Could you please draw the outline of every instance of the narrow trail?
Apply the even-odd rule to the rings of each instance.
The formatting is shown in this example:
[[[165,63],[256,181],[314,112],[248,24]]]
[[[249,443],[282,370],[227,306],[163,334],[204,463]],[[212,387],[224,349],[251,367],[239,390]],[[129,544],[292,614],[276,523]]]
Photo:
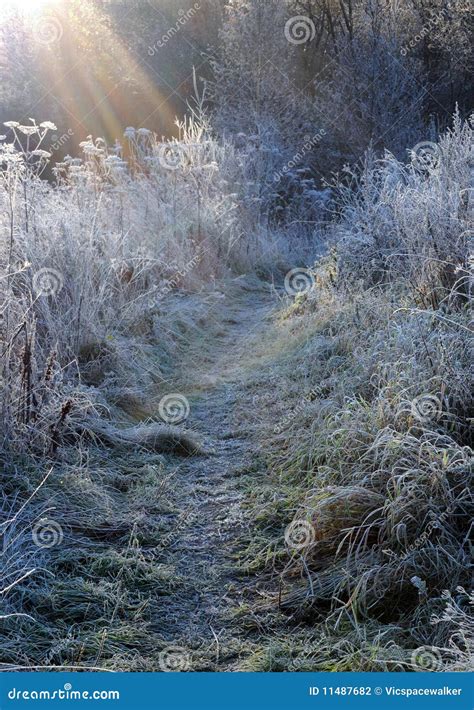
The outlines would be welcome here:
[[[248,492],[260,472],[253,399],[258,392],[265,361],[274,357],[269,341],[273,332],[274,295],[259,282],[242,277],[204,294],[172,297],[166,304],[165,327],[173,326],[172,350],[165,350],[157,337],[149,349],[149,368],[170,362],[166,382],[157,378],[157,390],[150,387],[146,393],[148,410],[128,413],[127,423],[159,418],[159,403],[166,394],[179,393],[189,401],[189,418],[179,426],[200,438],[206,453],[185,458],[135,445],[117,446],[87,440],[83,447],[63,447],[63,461],[40,491],[43,509],[62,533],[44,553],[49,577],[25,587],[22,608],[37,621],[24,618],[21,644],[13,643],[3,649],[2,663],[16,666],[104,668],[117,671],[195,670],[200,671],[240,670],[261,637],[250,641],[237,611],[254,592],[255,579],[244,575],[239,568],[254,528],[246,507]]]
[[[198,433],[212,450],[211,456],[191,458],[177,462],[174,483],[177,504],[180,510],[168,553],[168,562],[174,566],[178,575],[186,580],[185,588],[163,600],[154,619],[155,630],[166,629],[165,637],[173,645],[184,648],[207,648],[217,670],[232,670],[232,660],[222,658],[220,650],[239,646],[238,630],[232,624],[229,613],[238,603],[245,588],[245,581],[237,578],[233,569],[233,559],[241,547],[246,524],[241,509],[243,494],[239,487],[239,477],[251,468],[257,449],[250,426],[245,417],[246,401],[250,407],[249,379],[264,355],[259,350],[260,340],[275,302],[268,292],[238,290],[225,295],[226,302],[220,306],[219,328],[210,344],[204,337],[201,351],[194,349],[188,362],[180,365],[181,375],[175,385],[178,391],[190,400],[190,415],[185,426]],[[183,660],[176,658],[177,666]]]

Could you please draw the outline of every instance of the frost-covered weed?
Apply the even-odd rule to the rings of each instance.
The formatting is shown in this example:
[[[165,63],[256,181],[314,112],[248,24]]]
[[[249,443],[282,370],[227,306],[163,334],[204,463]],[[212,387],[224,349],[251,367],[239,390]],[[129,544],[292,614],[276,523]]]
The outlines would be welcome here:
[[[456,115],[453,127],[436,143],[430,143],[427,148],[433,154],[430,163],[420,161],[416,146],[408,151],[409,163],[403,164],[390,155],[377,161],[369,157],[361,174],[348,169],[348,184],[338,186],[342,208],[342,220],[337,229],[340,240],[339,263],[342,278],[352,283],[360,279],[367,286],[402,280],[413,293],[416,301],[422,308],[436,308],[447,299],[467,299],[472,278],[469,261],[472,250],[474,215],[473,191],[474,181],[473,120],[464,122]]]
[[[284,261],[289,251],[278,234],[261,228],[252,197],[240,199],[249,186],[246,160],[230,143],[218,143],[212,134],[201,102],[178,127],[178,139],[161,141],[147,129],[126,128],[123,145],[108,146],[103,139],[90,137],[81,143],[82,155],[53,165],[54,182],[41,179],[52,155],[46,150],[53,123],[24,125],[7,121],[0,147],[0,201],[2,208],[0,258],[5,269],[0,291],[2,363],[4,442],[28,438],[48,451],[48,432],[74,411],[88,412],[87,395],[77,394],[78,373],[88,385],[115,387],[114,375],[127,360],[125,339],[140,333],[140,353],[147,354],[146,336],[152,333],[167,296],[176,289],[195,290],[230,273],[272,268],[276,260]],[[142,369],[138,352],[134,369]],[[137,378],[129,372],[125,380]]]
[[[456,588],[470,583],[470,531],[472,524],[472,414],[473,410],[471,293],[472,227],[472,127],[456,118],[454,126],[434,148],[438,163],[426,169],[400,163],[390,156],[380,162],[368,160],[362,175],[349,174],[356,181],[339,187],[339,220],[334,226],[335,242],[314,270],[314,288],[291,304],[286,313],[288,355],[274,370],[280,380],[273,407],[286,412],[278,427],[272,416],[271,446],[265,430],[265,444],[277,475],[272,480],[287,498],[287,531],[298,525],[307,535],[296,553],[281,534],[273,565],[286,546],[289,559],[281,572],[282,606],[317,618],[321,610],[333,609],[335,619],[349,610],[354,623],[376,619],[387,625],[387,635],[398,644],[439,646],[443,667],[466,668],[472,660],[472,641],[466,640],[468,607],[452,601],[441,625],[430,626],[429,621],[449,599],[459,599]],[[259,509],[257,516],[272,530],[272,516]],[[388,628],[395,623],[403,635]]]

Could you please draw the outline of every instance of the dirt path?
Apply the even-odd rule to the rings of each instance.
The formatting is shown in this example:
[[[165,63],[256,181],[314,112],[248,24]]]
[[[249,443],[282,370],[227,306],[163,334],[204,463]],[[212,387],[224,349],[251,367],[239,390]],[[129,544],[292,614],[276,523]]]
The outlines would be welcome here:
[[[307,334],[292,331],[278,315],[282,308],[274,292],[257,280],[238,279],[206,294],[173,296],[162,308],[164,328],[174,328],[164,347],[157,336],[150,344],[144,362],[156,376],[156,389],[149,384],[141,390],[146,407],[128,413],[126,424],[116,406],[113,419],[127,429],[135,422],[157,422],[163,397],[177,393],[189,402],[189,417],[179,426],[201,439],[206,453],[186,458],[158,452],[139,445],[107,445],[99,439],[85,438],[81,446],[63,447],[60,460],[39,492],[37,519],[58,535],[43,552],[41,569],[25,583],[17,609],[24,613],[14,634],[3,632],[2,668],[98,668],[117,671],[197,671],[290,670],[313,646],[314,634],[278,604],[286,590],[281,563],[287,564],[286,553],[277,558],[286,524],[291,520],[291,491],[274,476],[271,453],[261,435],[272,423],[284,422],[291,404],[291,370],[294,350],[303,344]]]
[[[238,670],[253,648],[237,614],[255,581],[239,572],[239,560],[254,529],[243,504],[261,466],[257,464],[257,442],[251,427],[257,375],[270,348],[260,342],[274,327],[268,318],[276,306],[274,295],[259,283],[239,278],[210,294],[174,297],[166,305],[164,328],[172,323],[174,336],[172,360],[157,341],[155,353],[150,346],[150,369],[171,360],[174,373],[165,384],[160,379],[156,393],[147,391],[149,411],[157,421],[160,399],[168,393],[179,393],[189,401],[190,416],[182,426],[201,438],[208,454],[185,458],[163,455],[139,446],[113,447],[86,438],[81,446],[63,447],[61,458],[37,496],[37,519],[57,533],[41,553],[41,569],[25,583],[16,609],[25,613],[14,632],[3,630],[0,664],[4,668],[102,668],[121,671],[198,670]],[[24,486],[24,479],[17,477],[11,485]],[[38,472],[36,481],[40,484],[45,472]]]
[[[176,503],[180,510],[169,548],[167,562],[175,567],[178,576],[186,580],[185,590],[166,598],[156,614],[154,624],[157,631],[162,628],[172,648],[163,654],[165,665],[223,670],[231,669],[238,656],[241,642],[238,631],[232,623],[231,610],[238,604],[245,589],[245,581],[239,580],[233,569],[233,559],[241,547],[246,524],[241,507],[243,495],[239,482],[240,476],[251,468],[256,452],[256,443],[252,440],[250,426],[245,417],[245,402],[249,399],[248,381],[253,370],[260,362],[259,341],[275,302],[268,292],[255,290],[247,291],[237,287],[220,306],[220,325],[210,344],[205,337],[202,343],[204,353],[194,349],[188,362],[182,365],[180,379],[172,385],[190,400],[190,415],[185,426],[199,433],[213,452],[211,456],[176,461],[175,482]]]

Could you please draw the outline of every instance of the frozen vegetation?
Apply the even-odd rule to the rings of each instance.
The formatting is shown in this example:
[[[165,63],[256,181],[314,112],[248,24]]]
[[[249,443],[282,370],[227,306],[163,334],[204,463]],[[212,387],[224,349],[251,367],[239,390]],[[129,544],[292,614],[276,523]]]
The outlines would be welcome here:
[[[437,4],[399,3],[403,23],[388,0],[204,2],[211,46],[206,55],[206,79],[191,68],[192,97],[172,139],[164,140],[149,128],[127,126],[115,141],[85,137],[74,156],[57,154],[57,115],[46,121],[5,119],[0,138],[0,471],[0,663],[2,668],[51,667],[145,670],[467,670],[472,668],[472,429],[473,407],[472,348],[474,125],[465,84],[470,26],[462,3],[447,16]],[[4,108],[22,107],[23,97],[5,82],[0,94]],[[132,30],[153,47],[146,18]],[[440,57],[450,65],[450,87],[439,65]],[[20,81],[24,65],[17,55],[15,70]],[[451,109],[439,116],[430,101]],[[125,34],[141,16],[137,8]]]

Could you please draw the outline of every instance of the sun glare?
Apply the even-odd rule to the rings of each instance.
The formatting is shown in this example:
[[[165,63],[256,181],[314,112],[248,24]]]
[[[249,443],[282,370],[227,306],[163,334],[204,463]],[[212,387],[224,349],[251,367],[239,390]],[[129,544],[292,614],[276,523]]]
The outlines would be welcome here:
[[[50,4],[50,0],[6,0],[6,6],[15,9],[28,14],[32,14],[40,12],[44,9],[46,5]]]

